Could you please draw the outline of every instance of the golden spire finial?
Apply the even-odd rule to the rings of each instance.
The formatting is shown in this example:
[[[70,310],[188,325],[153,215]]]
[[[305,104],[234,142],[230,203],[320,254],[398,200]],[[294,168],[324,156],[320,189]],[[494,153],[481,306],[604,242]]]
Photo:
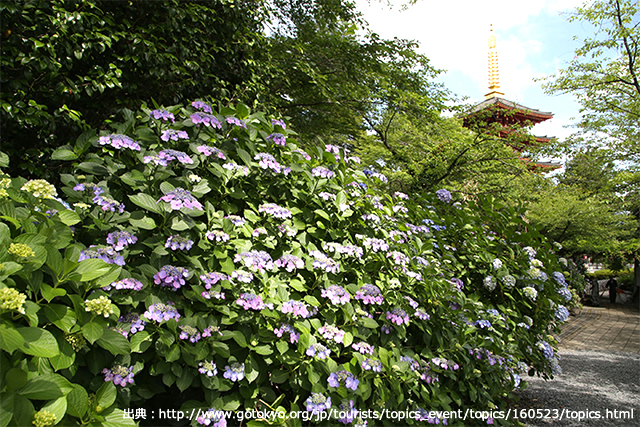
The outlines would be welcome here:
[[[492,24],[490,30],[490,35],[488,41],[489,52],[488,55],[488,61],[489,93],[485,95],[486,99],[500,96],[504,96],[504,94],[498,90],[500,88],[499,81],[499,76],[498,59],[496,38],[493,32]]]

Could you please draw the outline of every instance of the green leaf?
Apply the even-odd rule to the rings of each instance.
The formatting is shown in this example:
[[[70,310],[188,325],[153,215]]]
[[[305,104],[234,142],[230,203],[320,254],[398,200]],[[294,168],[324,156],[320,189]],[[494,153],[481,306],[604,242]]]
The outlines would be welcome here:
[[[102,325],[95,322],[89,322],[82,327],[82,332],[84,337],[92,344],[103,336],[104,331],[104,327]]]
[[[28,375],[26,371],[18,367],[14,367],[6,372],[5,381],[9,391],[14,391],[21,388],[26,384],[28,379]]]
[[[7,392],[2,392],[4,393],[0,393],[0,427],[6,427],[9,423],[13,417],[14,413],[14,398],[15,394]]]
[[[18,426],[32,426],[33,415],[35,414],[35,409],[31,401],[25,397],[18,394],[14,394],[13,405],[13,422]],[[2,401],[2,397],[0,397],[0,401]]]
[[[94,259],[86,259],[79,262],[76,268],[72,273],[80,274],[80,278],[78,280],[83,282],[87,282],[99,277],[107,273],[111,270],[112,266],[113,265],[109,264],[102,260],[93,258]]]
[[[145,351],[151,344],[151,339],[149,333],[145,331],[141,331],[134,334],[131,338],[131,353],[141,353]]]
[[[81,220],[77,213],[73,211],[69,210],[62,210],[58,211],[57,216],[59,217],[60,221],[66,225],[71,226],[76,224],[80,222]]]
[[[271,346],[269,345],[260,345],[262,346],[258,346],[253,349],[257,354],[264,355],[269,355],[273,353],[273,350]]]
[[[110,173],[106,167],[101,164],[93,162],[82,162],[77,167],[85,172],[95,175],[109,175]]]
[[[57,371],[63,369],[70,367],[75,361],[76,353],[70,343],[65,340],[60,343],[60,353],[59,355],[49,359],[53,368]]]
[[[176,386],[182,391],[186,390],[191,384],[193,381],[193,374],[188,370],[184,372],[183,373],[183,374],[178,377],[176,381]]]
[[[54,425],[61,421],[65,414],[67,410],[67,400],[65,396],[59,398],[54,401],[48,403],[41,409],[52,413],[56,417],[56,421]]]
[[[51,246],[46,246],[47,254],[46,264],[58,277],[62,274],[64,266],[64,261],[61,254],[59,250]]]
[[[67,161],[74,160],[78,158],[78,155],[72,151],[68,149],[62,148],[57,148],[52,154],[51,158],[54,160],[58,160]]]
[[[366,317],[364,317],[359,320],[359,321],[362,325],[363,326],[370,329],[376,329],[380,326],[379,325],[376,321],[370,318]]]
[[[132,226],[147,230],[151,230],[155,229],[157,225],[153,219],[146,216],[142,217],[144,218],[138,219],[129,218],[129,221]]]
[[[104,329],[102,337],[97,340],[97,344],[103,348],[107,350],[114,355],[128,355],[131,351],[130,345],[128,340],[120,333],[116,331],[109,329]]]
[[[47,319],[64,331],[69,333],[71,329],[76,323],[76,318],[75,311],[68,307],[63,305],[55,304],[49,304],[44,306],[44,312],[47,317]]]
[[[20,348],[24,345],[24,339],[22,335],[13,327],[5,324],[0,324],[0,346],[2,350],[7,351],[10,355],[16,350]]]
[[[48,358],[56,356],[59,354],[59,350],[57,342],[54,336],[49,332],[41,328],[29,327],[15,329],[24,337],[24,342],[20,348],[20,350],[27,354],[35,356]]]
[[[238,154],[246,165],[250,167],[252,159],[248,152],[244,150],[241,148],[236,148],[236,150]]]
[[[57,374],[45,374],[36,376],[29,380],[25,386],[17,391],[17,393],[27,398],[35,400],[48,400],[60,398],[72,391],[73,385],[65,378]]]
[[[0,168],[5,168],[9,167],[9,156],[6,154],[2,152],[0,152]]]
[[[211,346],[215,352],[219,355],[224,358],[228,358],[230,355],[230,351],[228,346],[226,343],[218,341],[213,341],[212,343],[211,341]]]
[[[149,211],[159,214],[162,212],[162,209],[154,198],[144,193],[140,193],[136,195],[130,195],[129,198],[133,203]]]
[[[54,298],[66,295],[66,290],[62,288],[53,288],[43,282],[40,287],[40,291],[42,296],[48,301],[46,302],[51,302]]]
[[[282,340],[278,340],[276,343],[276,346],[281,355],[282,354],[286,353],[289,349],[289,346],[287,342]]]
[[[104,383],[98,390],[96,393],[96,407],[97,412],[101,412],[110,407],[114,403],[117,396],[116,386],[110,381]]]
[[[72,416],[80,418],[84,416],[88,409],[88,394],[86,390],[82,387],[78,385],[75,385],[72,391],[68,393],[66,397],[67,401],[67,413]]]
[[[109,410],[104,415],[104,419],[101,423],[101,427],[137,427],[137,422],[131,417],[126,415],[126,414],[122,409],[114,408],[113,410]]]
[[[271,381],[274,383],[284,383],[289,378],[289,374],[285,371],[280,369],[275,369],[277,370],[272,371],[270,375],[271,375]]]

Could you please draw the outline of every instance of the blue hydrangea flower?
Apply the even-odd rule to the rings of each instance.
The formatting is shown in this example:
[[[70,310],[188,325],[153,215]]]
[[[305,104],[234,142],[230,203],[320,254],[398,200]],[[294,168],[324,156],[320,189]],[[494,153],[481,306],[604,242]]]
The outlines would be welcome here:
[[[165,109],[155,109],[150,112],[149,117],[158,120],[169,121],[170,119],[173,124],[175,122],[175,118],[173,114],[167,110]]]
[[[325,339],[329,340],[333,340],[338,343],[342,343],[344,338],[345,332],[332,325],[324,325],[317,330]]]
[[[200,100],[196,100],[198,101],[193,101],[191,105],[195,108],[203,111],[207,113],[212,113],[212,109],[211,106],[204,102]]]
[[[203,124],[208,127],[214,128],[221,129],[221,124],[217,117],[211,114],[201,112],[197,112],[189,116],[193,124],[198,125]]]
[[[146,319],[155,321],[160,322],[167,321],[171,319],[178,320],[181,316],[175,307],[175,304],[171,302],[167,302],[166,304],[160,303],[152,304],[143,315]]]
[[[164,287],[168,287],[172,290],[176,290],[185,285],[185,281],[184,278],[188,278],[189,274],[188,269],[181,267],[175,267],[170,265],[166,265],[161,268],[159,272],[154,275],[154,283],[159,284]]]
[[[299,269],[304,268],[305,263],[302,259],[294,255],[286,254],[274,262],[274,265],[280,268],[285,268],[288,272],[292,272],[297,268]]]
[[[331,352],[332,351],[323,345],[318,343],[317,343],[310,345],[310,347],[306,350],[306,354],[311,357],[318,357],[319,359],[323,359],[323,360],[328,358]]]
[[[188,133],[186,131],[180,130],[168,129],[163,131],[161,136],[160,139],[166,142],[170,140],[177,141],[180,139],[189,139]],[[190,162],[193,163],[193,161]]]
[[[209,427],[227,427],[227,424],[224,411],[218,410],[215,408],[211,408],[204,412],[200,412],[196,419],[197,423]]]
[[[301,301],[290,300],[282,304],[280,311],[285,314],[291,314],[296,317],[300,317],[305,318],[311,317],[313,314],[313,309],[310,310],[308,305]]]
[[[211,241],[215,240],[217,242],[222,242],[222,243],[226,242],[230,240],[230,236],[228,234],[221,230],[210,230],[212,231],[208,231],[205,235],[206,238]]]
[[[323,395],[319,393],[312,393],[305,402],[307,411],[312,413],[312,415],[317,415],[331,408],[331,398]]]
[[[287,127],[285,122],[281,119],[271,119],[271,124],[274,126],[279,126],[283,129],[286,129]]]
[[[327,381],[329,386],[336,388],[340,386],[340,383],[344,383],[346,388],[356,391],[359,384],[359,380],[351,373],[345,370],[341,370],[330,374]]]
[[[174,251],[179,250],[183,250],[187,251],[191,249],[194,243],[193,241],[187,238],[181,236],[175,235],[171,235],[166,241],[164,246]]]
[[[441,189],[436,191],[436,196],[443,202],[448,203],[451,201],[452,197],[451,193],[447,190],[445,189]]]
[[[205,283],[205,289],[209,289],[218,282],[224,280],[229,280],[229,278],[226,274],[215,272],[209,272],[211,273],[206,273],[202,275],[200,275],[200,279]]]
[[[172,210],[178,210],[184,207],[185,208],[198,210],[203,211],[204,209],[202,205],[198,200],[193,197],[190,192],[184,189],[178,187],[168,192],[158,200],[158,202],[161,200],[170,204]]]
[[[246,128],[246,124],[241,120],[235,117],[227,117],[226,120],[226,122],[235,126],[244,128],[245,130]]]
[[[286,219],[292,217],[292,212],[288,209],[279,206],[273,203],[267,203],[259,206],[259,213],[266,213],[280,219]]]
[[[129,333],[134,334],[143,330],[146,324],[138,313],[128,313],[119,317],[118,322],[122,324],[126,324],[126,330],[120,331],[127,339]]]
[[[140,151],[141,149],[140,144],[129,137],[125,135],[115,134],[110,134],[112,135],[101,136],[98,141],[100,145],[109,145],[115,149],[128,148],[135,151]]]
[[[542,351],[543,355],[546,359],[550,360],[553,358],[554,354],[553,349],[549,343],[545,341],[539,341],[536,343],[536,347],[541,351]]]
[[[274,266],[271,256],[267,253],[263,251],[251,250],[253,251],[245,252],[236,255],[233,261],[235,263],[239,262],[249,269],[253,272],[259,271],[263,272],[267,270],[273,270]]]
[[[352,344],[352,348],[362,354],[366,354],[373,355],[374,351],[374,346],[369,344],[365,342],[360,342],[358,343],[354,343]]]
[[[124,258],[117,252],[116,252],[114,248],[110,247],[103,248],[94,246],[90,246],[90,247],[82,251],[81,252],[79,257],[78,262],[82,261],[86,259],[100,259],[109,264],[114,264],[124,266],[125,264]]]
[[[555,317],[558,321],[563,322],[564,322],[568,319],[570,314],[568,310],[565,306],[561,305],[557,305],[559,306],[555,309]]]
[[[118,232],[109,233],[107,237],[107,244],[110,244],[116,251],[120,251],[130,244],[135,244],[137,241],[137,237],[126,231],[116,231]]]
[[[258,165],[263,169],[269,169],[276,173],[282,173],[282,166],[276,160],[273,155],[266,153],[258,153],[254,156],[254,160],[258,160]]]
[[[286,138],[283,134],[279,133],[274,133],[269,135],[265,140],[270,141],[274,143],[275,145],[286,146]]]
[[[371,248],[372,252],[377,252],[381,251],[384,252],[388,251],[389,247],[388,243],[381,239],[373,238],[367,238],[363,241],[363,245],[368,248]]]
[[[281,327],[277,328],[273,331],[276,336],[281,337],[286,333],[288,333],[291,344],[298,342],[300,334],[294,327],[290,325],[285,323],[281,323]]]
[[[261,297],[257,295],[250,293],[243,293],[236,301],[237,304],[241,306],[246,310],[253,309],[251,310],[259,311],[265,308],[266,306]]]
[[[120,385],[121,387],[125,387],[129,384],[133,383],[134,374],[132,373],[133,367],[128,367],[128,368],[118,365],[116,365],[110,369],[104,368],[102,372],[105,376],[105,382],[111,381],[116,385]]]
[[[407,325],[409,324],[409,317],[407,313],[403,310],[399,308],[394,308],[391,312],[387,311],[386,319],[398,325],[402,325],[403,323]]]
[[[246,271],[240,270],[236,270],[231,273],[231,278],[239,281],[245,283],[250,283],[253,279],[254,277],[252,273]]]
[[[242,380],[245,376],[244,371],[245,368],[244,363],[232,363],[230,365],[225,366],[225,371],[223,377],[235,382]]]
[[[310,255],[314,257],[313,268],[323,270],[327,272],[336,274],[340,272],[340,266],[338,262],[328,257],[320,251],[315,250],[310,252]]]
[[[202,154],[203,154],[208,157],[214,155],[220,159],[225,160],[227,159],[226,155],[220,150],[217,148],[206,145],[201,145],[197,147],[196,146],[196,150]]]
[[[217,368],[216,364],[212,361],[208,361],[206,360],[204,361],[199,363],[199,367],[198,371],[202,374],[206,375],[210,377],[217,375]]]
[[[312,171],[312,175],[318,177],[329,179],[330,179],[334,176],[334,172],[333,172],[325,167],[319,166],[320,167],[313,168]]]
[[[233,224],[238,227],[240,227],[244,225],[245,223],[245,219],[237,215],[229,215],[224,217],[227,219]]]
[[[381,372],[382,368],[382,364],[379,360],[375,359],[370,359],[368,358],[363,361],[361,365],[364,370],[371,370],[374,372]]]
[[[101,288],[106,291],[110,291],[111,289],[120,290],[140,290],[143,288],[143,284],[139,281],[135,279],[131,278],[125,278],[119,281],[113,282],[111,284]]]
[[[346,290],[340,286],[336,285],[331,285],[326,289],[321,290],[321,296],[325,298],[329,298],[332,303],[338,305],[343,305],[349,302],[351,298],[350,294]]]
[[[383,304],[383,298],[380,290],[377,286],[370,284],[364,284],[356,293],[354,297],[355,299],[360,300],[365,304]]]
[[[201,336],[200,332],[195,328],[191,326],[187,325],[180,325],[179,327],[181,331],[179,338],[183,340],[188,340],[192,343],[196,343],[200,340]]]

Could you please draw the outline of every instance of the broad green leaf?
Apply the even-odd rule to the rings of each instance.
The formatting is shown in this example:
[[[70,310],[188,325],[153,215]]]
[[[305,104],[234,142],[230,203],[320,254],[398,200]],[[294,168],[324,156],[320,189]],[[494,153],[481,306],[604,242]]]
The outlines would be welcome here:
[[[0,326],[0,346],[2,350],[7,351],[10,355],[16,350],[20,348],[24,345],[24,337],[12,326],[7,325],[2,323]]]
[[[46,264],[58,277],[62,274],[64,266],[64,261],[62,255],[59,250],[51,246],[46,246],[47,254]]]
[[[79,216],[74,211],[68,210],[64,209],[66,210],[62,210],[58,211],[57,215],[61,221],[62,222],[66,225],[71,226],[76,224],[80,222],[81,220]]]
[[[74,271],[74,273],[80,274],[80,278],[78,280],[85,282],[90,281],[103,275],[110,271],[113,266],[100,259],[94,259],[86,259],[79,262],[77,267]]]
[[[134,334],[131,338],[130,344],[131,346],[131,351],[134,353],[139,353],[143,352],[148,348],[151,343],[151,339],[149,333],[145,331],[141,331]]]
[[[23,387],[27,383],[28,377],[28,373],[24,370],[18,367],[14,367],[6,372],[5,379],[7,386],[10,391],[14,391],[18,389]]]
[[[14,398],[15,394],[8,392],[2,392],[0,395],[0,427],[7,427],[14,415]]]
[[[13,405],[13,423],[18,426],[32,426],[33,415],[35,414],[35,409],[33,403],[27,398],[23,396],[18,394],[14,394]],[[0,402],[2,399],[0,396]]]
[[[82,327],[82,332],[84,337],[92,344],[103,336],[104,331],[104,327],[102,325],[95,322],[89,322]]]
[[[64,416],[67,410],[67,402],[66,395],[57,399],[46,404],[42,409],[47,411],[51,413],[56,416],[56,421],[54,425],[60,422]]]
[[[84,416],[88,409],[88,394],[86,390],[82,387],[78,385],[74,385],[74,387],[72,391],[68,393],[66,397],[67,401],[67,413],[73,416],[80,418]]]
[[[147,230],[152,230],[156,228],[156,224],[154,220],[153,219],[146,216],[145,216],[140,219],[137,219],[129,218],[129,221],[132,226]]]
[[[98,390],[96,393],[96,411],[101,412],[110,407],[114,403],[117,396],[116,386],[110,381],[104,383]]]
[[[37,400],[50,400],[59,398],[66,395],[73,389],[73,385],[65,378],[57,374],[45,374],[43,375],[36,376],[29,380],[25,386],[17,391],[17,393],[27,398]]]
[[[270,377],[271,381],[275,383],[283,383],[287,380],[289,376],[288,372],[285,371],[280,369],[275,369],[275,370],[271,372]]]
[[[105,329],[102,336],[97,340],[97,344],[103,348],[107,350],[114,355],[119,355],[117,354],[125,355],[130,354],[131,350],[129,342],[122,334],[116,331],[109,329]]]
[[[52,366],[56,371],[70,367],[75,361],[76,353],[71,344],[64,340],[60,344],[60,353],[59,355],[49,359]]]
[[[138,425],[136,421],[132,417],[128,417],[122,409],[115,408],[112,410],[110,410],[104,413],[104,419],[101,423],[101,427],[137,427]]]
[[[145,209],[158,214],[162,213],[162,208],[157,201],[152,197],[144,193],[140,193],[136,195],[130,195],[129,197],[132,202],[137,205]],[[159,203],[164,203],[163,201]]]
[[[370,318],[366,317],[364,317],[359,320],[359,321],[362,325],[363,326],[370,329],[376,329],[380,326],[379,325],[376,321]]]
[[[95,175],[106,175],[110,174],[109,170],[101,164],[93,162],[82,162],[77,167],[83,171]]]
[[[183,372],[183,374],[179,376],[178,377],[176,381],[176,386],[182,391],[186,390],[191,384],[193,381],[193,375],[191,371],[187,370],[187,371]]]
[[[54,336],[49,332],[41,328],[29,327],[17,328],[17,330],[24,339],[24,342],[20,348],[20,350],[27,354],[35,356],[48,358],[56,356],[59,354],[59,350],[57,342]]]
[[[214,341],[210,343],[212,347],[217,354],[224,358],[228,358],[230,355],[230,351],[228,346],[226,343],[218,341]]]

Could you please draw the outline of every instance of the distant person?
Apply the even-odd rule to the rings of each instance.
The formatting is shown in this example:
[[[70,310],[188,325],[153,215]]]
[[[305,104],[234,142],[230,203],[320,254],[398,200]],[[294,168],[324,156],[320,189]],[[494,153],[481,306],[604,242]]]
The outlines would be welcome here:
[[[592,284],[591,301],[593,306],[595,307],[599,307],[600,306],[599,295],[600,297],[599,290],[599,282],[595,278],[591,278],[593,279],[590,279]]]
[[[613,276],[607,283],[609,290],[610,302],[615,305],[617,293],[617,280]]]

